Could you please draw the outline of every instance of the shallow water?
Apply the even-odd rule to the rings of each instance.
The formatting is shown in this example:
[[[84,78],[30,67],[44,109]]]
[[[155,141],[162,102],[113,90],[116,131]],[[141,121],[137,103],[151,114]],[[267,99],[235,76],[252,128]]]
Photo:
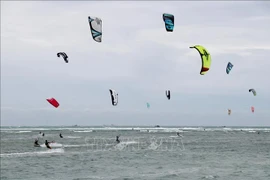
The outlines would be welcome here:
[[[53,179],[57,180],[110,179],[136,180],[145,179],[157,180],[176,179],[182,179],[197,180],[201,179],[240,180],[270,180],[270,127],[261,128],[243,127],[228,128],[214,127],[197,128],[195,127],[168,127],[164,128],[136,127],[18,127],[1,127],[1,180],[8,179],[25,179],[32,180]],[[55,141],[58,145],[50,149],[43,147],[33,147],[33,141],[39,136],[39,143],[43,145],[46,138],[49,141]],[[121,144],[116,144],[115,139],[116,135],[120,135]],[[175,137],[178,130],[183,137]],[[38,135],[40,131],[45,133],[44,137]],[[58,136],[61,131],[64,138],[62,139]]]

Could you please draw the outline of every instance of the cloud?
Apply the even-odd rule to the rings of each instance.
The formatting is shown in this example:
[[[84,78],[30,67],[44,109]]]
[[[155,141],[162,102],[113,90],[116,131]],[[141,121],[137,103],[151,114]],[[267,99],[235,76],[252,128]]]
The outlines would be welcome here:
[[[21,124],[21,117],[29,124],[44,121],[49,118],[58,120],[60,124],[79,122],[83,124],[112,124],[111,119],[120,124],[154,124],[158,123],[178,124],[180,118],[183,125],[205,124],[210,125],[223,124],[227,117],[227,108],[231,107],[235,113],[240,112],[235,121],[230,121],[231,125],[248,124],[244,119],[250,118],[250,105],[256,106],[257,124],[267,124],[270,114],[270,87],[268,75],[270,45],[269,4],[261,2],[166,2],[99,2],[1,2],[1,108],[4,114],[1,119],[3,124]],[[197,51],[188,47],[199,44],[207,48],[213,59],[210,71],[204,77],[199,74],[201,67],[201,60]],[[103,34],[102,43],[95,42],[92,38],[87,18],[89,16],[101,17],[103,24]],[[172,13],[175,17],[175,26],[173,34],[166,32],[162,18],[163,12]],[[110,103],[109,88],[115,89],[119,94],[119,106],[113,107]],[[52,109],[45,99],[52,96],[60,102],[61,109]],[[69,64],[56,56],[57,52],[65,51],[69,57]],[[225,72],[226,65],[229,61],[233,62],[234,66],[229,76]],[[169,102],[165,96],[165,90],[169,89],[172,93],[172,98]],[[255,88],[258,96],[254,97],[247,91],[251,88]],[[151,102],[151,111],[146,110],[146,102]],[[200,120],[203,113],[209,120]],[[88,121],[88,119],[97,119],[98,121]]]

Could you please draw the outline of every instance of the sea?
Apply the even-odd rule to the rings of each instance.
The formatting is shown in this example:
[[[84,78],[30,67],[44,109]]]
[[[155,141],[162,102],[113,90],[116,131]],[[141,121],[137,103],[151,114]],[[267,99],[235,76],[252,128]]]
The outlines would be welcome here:
[[[89,127],[81,126],[63,127],[5,127],[1,126],[1,180],[110,180],[205,180],[209,179],[226,180],[270,180],[270,127],[134,127],[121,127],[111,126]],[[53,149],[48,149],[44,144],[45,140],[52,142],[50,145]],[[41,147],[34,147],[34,140],[37,139]],[[116,136],[119,136],[120,143],[116,143]],[[58,135],[61,133],[63,138]]]

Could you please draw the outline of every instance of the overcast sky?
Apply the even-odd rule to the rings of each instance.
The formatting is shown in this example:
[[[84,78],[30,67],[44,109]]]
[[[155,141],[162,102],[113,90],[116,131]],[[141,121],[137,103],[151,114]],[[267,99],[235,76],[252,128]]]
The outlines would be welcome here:
[[[166,1],[150,2],[133,1],[129,2],[93,2],[89,1],[43,2],[39,1],[19,2],[1,2],[1,125],[101,125],[105,124],[126,125],[181,125],[200,126],[207,125],[234,126],[245,125],[270,126],[270,77],[269,73],[270,61],[270,3],[266,1],[258,2],[197,2],[170,2]],[[207,48],[212,57],[212,66],[205,76],[200,75],[201,61],[199,54],[196,50],[188,47],[199,44]],[[88,22],[88,16],[93,16],[101,18],[103,22],[103,32],[102,43],[95,42],[92,38]],[[173,34],[166,32],[162,17],[162,13],[172,13],[175,18],[175,25]],[[115,89],[119,95],[119,102],[118,106],[112,106],[109,92],[109,88]],[[56,109],[45,100],[51,96],[59,101],[60,107]],[[65,51],[70,58],[67,65],[62,58],[57,58],[56,53]],[[235,65],[228,76],[225,71],[228,61]],[[164,90],[171,90],[171,100],[167,100]],[[247,91],[252,87],[258,92],[256,97]],[[228,117],[227,108],[232,108],[232,114]],[[255,113],[251,114],[251,106],[255,106]],[[147,109],[146,102],[150,102],[151,108]]]

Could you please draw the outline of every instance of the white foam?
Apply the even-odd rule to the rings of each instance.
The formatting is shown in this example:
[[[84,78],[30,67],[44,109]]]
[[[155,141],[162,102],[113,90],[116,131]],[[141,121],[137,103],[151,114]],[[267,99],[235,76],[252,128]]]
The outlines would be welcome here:
[[[91,130],[86,130],[84,131],[72,131],[75,132],[94,132]]]
[[[180,138],[184,136],[180,135],[178,136],[169,136],[172,138]]]
[[[120,150],[122,150],[130,144],[135,144],[139,142],[133,141],[128,141],[126,142],[121,142],[115,145],[115,149]]]
[[[127,144],[125,145],[131,144],[135,144],[139,142],[133,141],[128,141],[126,142],[121,142],[118,144]]]
[[[49,146],[53,148],[54,147],[62,147],[64,145],[57,143],[49,143]],[[45,146],[47,145],[44,144],[40,145],[40,147],[47,147]]]
[[[14,132],[17,133],[28,133],[33,131],[20,131],[18,132]]]
[[[63,147],[85,147],[89,145],[86,144],[83,144],[79,145],[63,145]]]
[[[80,136],[64,136],[64,138],[76,139],[81,138]]]
[[[148,132],[148,130],[142,129],[138,131],[142,132]]]
[[[242,128],[242,131],[253,131],[251,130],[258,131],[270,131],[269,127],[262,128],[264,127],[236,127],[238,128],[230,127],[177,127],[179,128],[173,127],[165,127],[167,128],[159,127],[57,127],[47,128],[35,127],[25,128],[21,127],[21,128],[16,127],[12,127],[10,128],[1,128],[1,132],[5,132],[6,133],[10,132],[23,131],[43,131],[41,132],[47,131],[51,131],[60,130],[58,131],[65,130],[69,130],[75,132],[83,132],[104,131],[130,131],[134,130],[142,132],[145,132],[150,131],[154,133],[155,132],[179,132],[180,130],[184,131],[188,130],[189,131],[204,131],[204,129],[208,131],[240,131]]]
[[[10,153],[0,154],[0,157],[11,157],[26,156],[32,156],[45,154],[58,153],[64,153],[64,149],[60,149],[62,148],[58,149],[49,149],[46,151],[31,152],[15,153]]]

